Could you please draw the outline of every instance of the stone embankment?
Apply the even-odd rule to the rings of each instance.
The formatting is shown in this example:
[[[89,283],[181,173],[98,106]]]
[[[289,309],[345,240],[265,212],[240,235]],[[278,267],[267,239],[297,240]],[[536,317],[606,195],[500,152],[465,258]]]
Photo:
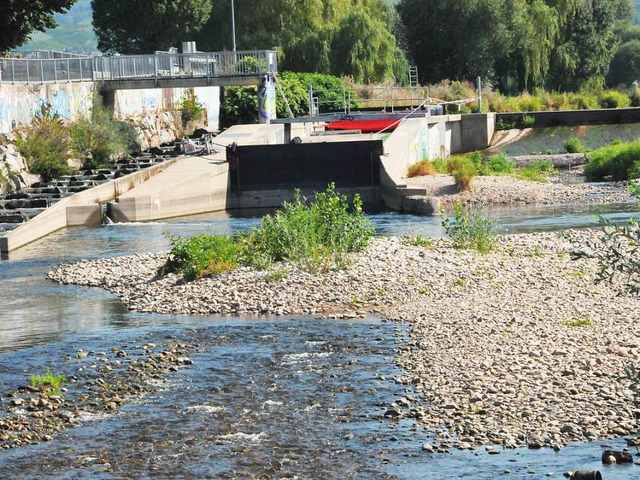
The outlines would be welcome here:
[[[429,433],[435,432],[433,451],[445,451],[448,447],[473,448],[481,444],[559,448],[572,441],[592,440],[623,436],[636,431],[640,410],[626,380],[621,380],[625,366],[640,356],[640,325],[636,320],[640,298],[620,293],[615,285],[593,282],[597,266],[592,259],[570,260],[569,253],[597,236],[598,232],[570,231],[504,237],[498,249],[486,255],[452,248],[448,240],[432,240],[428,247],[415,246],[403,238],[379,238],[345,270],[308,274],[288,264],[265,272],[244,268],[219,276],[185,284],[176,274],[161,278],[155,275],[167,254],[147,254],[62,265],[48,276],[58,282],[103,287],[119,296],[132,311],[185,314],[310,314],[351,318],[375,312],[390,319],[411,324],[411,339],[397,359],[407,374],[395,380],[407,385],[407,394],[388,409],[387,418],[412,418]]]

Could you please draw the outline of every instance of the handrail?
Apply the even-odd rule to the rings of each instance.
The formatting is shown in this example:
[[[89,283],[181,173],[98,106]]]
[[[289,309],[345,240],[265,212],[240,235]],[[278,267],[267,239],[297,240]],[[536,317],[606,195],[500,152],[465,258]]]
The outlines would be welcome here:
[[[180,53],[158,52],[148,55],[126,55],[56,58],[0,58],[0,83],[53,83],[87,81],[115,81],[143,79],[232,77],[273,75],[277,74],[277,53],[271,50],[254,50],[252,51]]]

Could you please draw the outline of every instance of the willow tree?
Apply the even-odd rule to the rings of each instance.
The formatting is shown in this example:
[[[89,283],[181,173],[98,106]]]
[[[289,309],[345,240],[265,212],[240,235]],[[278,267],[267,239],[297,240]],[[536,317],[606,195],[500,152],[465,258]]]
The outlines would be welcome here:
[[[116,52],[129,54],[142,53],[152,53],[156,50],[166,50],[171,47],[177,47],[183,42],[192,40],[209,18],[211,10],[211,0],[92,0],[94,30],[98,39],[98,48],[104,52]]]
[[[236,40],[238,50],[276,48],[279,52],[279,61],[281,69],[327,73],[335,72],[352,76],[357,80],[381,81],[385,79],[392,67],[406,61],[404,53],[397,48],[392,31],[392,18],[394,14],[386,0],[307,0],[303,2],[296,0],[272,0],[268,2],[253,0],[235,0]],[[197,43],[203,48],[214,50],[231,49],[232,42],[230,2],[215,1],[210,20],[200,33]],[[354,27],[371,42],[366,45],[353,37],[350,27]],[[351,48],[358,50],[357,58],[352,55]]]

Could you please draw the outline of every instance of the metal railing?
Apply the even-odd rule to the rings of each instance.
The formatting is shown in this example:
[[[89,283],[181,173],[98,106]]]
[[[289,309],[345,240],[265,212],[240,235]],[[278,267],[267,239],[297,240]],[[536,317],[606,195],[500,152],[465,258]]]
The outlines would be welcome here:
[[[7,58],[0,58],[0,82],[13,83],[57,83],[87,81],[93,81],[93,59],[90,57],[77,57],[75,58],[43,59]]]
[[[277,73],[277,57],[275,51],[258,50],[256,51],[193,53],[184,54],[160,52],[148,55],[106,56],[85,57],[61,52],[18,52],[22,57],[0,58],[0,82],[11,83],[57,83],[83,81],[101,81],[172,78],[202,78],[232,76],[257,76]]]
[[[429,92],[427,88],[419,87],[395,87],[391,86],[356,88],[338,89],[315,89],[309,85],[309,102],[310,108],[309,115],[313,117],[319,115],[324,112],[330,114],[341,111],[345,114],[349,114],[353,111],[361,108],[370,109],[378,109],[393,112],[397,109],[404,110],[408,107],[417,107],[429,97]]]
[[[73,53],[50,50],[36,50],[32,51],[26,50],[17,50],[9,53],[9,57],[10,56],[14,58],[39,59],[51,59],[74,58],[91,58],[91,55],[85,55]]]
[[[95,57],[95,77],[97,81],[172,78],[239,76],[254,76],[277,73],[277,62],[276,51],[242,51],[238,52],[191,53],[184,54],[170,53],[158,53],[151,55],[143,55],[100,57]]]

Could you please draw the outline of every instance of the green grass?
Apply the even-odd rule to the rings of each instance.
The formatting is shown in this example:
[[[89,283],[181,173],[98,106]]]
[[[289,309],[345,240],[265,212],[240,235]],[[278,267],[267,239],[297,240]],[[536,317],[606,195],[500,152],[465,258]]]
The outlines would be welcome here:
[[[581,140],[576,137],[575,137],[568,139],[564,144],[564,146],[565,150],[569,153],[579,153],[584,151],[585,149],[584,145],[582,144]]]
[[[433,249],[433,242],[431,238],[419,235],[414,236],[404,236],[402,240],[405,244],[418,247],[422,247],[428,249]]]
[[[470,248],[482,253],[487,253],[495,248],[498,242],[498,236],[496,226],[496,221],[491,217],[484,215],[482,206],[474,207],[465,210],[459,202],[454,205],[453,217],[449,217],[445,216],[444,211],[440,213],[442,225],[449,238],[453,239],[453,244],[455,248]]]
[[[562,324],[566,326],[573,327],[577,327],[590,326],[594,323],[591,320],[583,318],[575,318],[573,319],[566,319],[562,321]]]
[[[238,266],[242,253],[241,246],[234,242],[232,237],[216,235],[198,235],[188,238],[173,236],[168,237],[172,246],[167,262],[159,270],[160,276],[175,272],[182,274],[186,281],[191,281],[206,276],[220,274],[232,270]]]
[[[34,374],[31,378],[31,383],[32,387],[37,388],[49,396],[60,396],[62,386],[66,380],[65,376],[61,374],[53,374],[48,367],[44,375]]]
[[[585,173],[588,179],[594,181],[602,180],[609,178],[616,181],[632,179],[640,177],[640,141],[632,142],[618,142],[589,153]]]
[[[540,160],[532,163],[531,165],[518,168],[515,172],[516,177],[523,180],[543,182],[548,181],[550,175],[556,172],[555,171],[551,162],[547,160]]]
[[[290,261],[307,271],[314,271],[332,268],[342,268],[347,267],[350,253],[364,250],[368,245],[374,230],[369,220],[363,217],[361,198],[356,194],[351,207],[345,196],[337,193],[334,185],[330,184],[325,192],[317,193],[314,202],[308,205],[297,190],[293,202],[285,202],[283,209],[275,214],[263,217],[261,226],[253,228],[250,232],[235,237],[200,235],[188,238],[170,237],[172,245],[168,260],[158,271],[161,276],[173,272],[181,273],[186,281],[190,281],[206,276],[227,272],[242,264],[249,265],[259,269],[265,269],[277,262]],[[277,280],[280,274],[275,274],[273,279]]]

